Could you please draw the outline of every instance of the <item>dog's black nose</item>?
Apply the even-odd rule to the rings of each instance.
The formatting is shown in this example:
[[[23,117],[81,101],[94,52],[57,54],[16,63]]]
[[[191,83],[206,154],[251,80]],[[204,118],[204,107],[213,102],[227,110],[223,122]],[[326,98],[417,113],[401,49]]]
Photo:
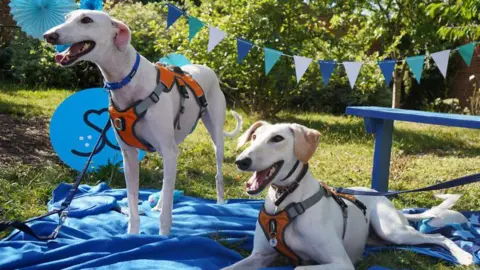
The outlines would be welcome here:
[[[235,162],[237,166],[240,170],[245,170],[249,168],[250,167],[252,163],[252,159],[247,157],[248,158],[239,159],[241,160],[236,160]]]
[[[59,36],[57,33],[53,32],[54,33],[44,34],[43,36],[46,41],[51,44],[55,45],[57,43]]]

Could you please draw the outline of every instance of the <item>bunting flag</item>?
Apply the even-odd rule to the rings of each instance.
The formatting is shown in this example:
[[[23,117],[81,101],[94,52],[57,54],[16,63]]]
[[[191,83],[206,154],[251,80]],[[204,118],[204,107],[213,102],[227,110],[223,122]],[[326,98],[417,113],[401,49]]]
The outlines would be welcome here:
[[[325,87],[327,85],[331,75],[335,69],[336,63],[337,62],[333,61],[319,60],[318,62],[320,66],[320,72],[321,70],[322,79]]]
[[[239,65],[247,55],[252,48],[253,46],[254,45],[250,42],[240,38],[237,38],[237,43],[238,61]]]
[[[421,56],[408,57],[407,56],[406,61],[408,65],[413,73],[418,83],[420,84],[421,77],[423,69],[424,63],[424,55],[419,55]]]
[[[411,70],[417,82],[420,83],[424,65],[425,57],[423,54],[418,56],[408,57],[404,60]],[[432,53],[431,56],[442,75],[446,78],[451,49],[438,52]],[[343,62],[351,88],[353,89],[361,69],[363,62],[357,62],[347,61]],[[264,47],[265,74],[268,74],[283,54],[282,52],[274,49]],[[227,36],[227,33],[218,28],[209,25],[209,38],[207,51],[210,52]],[[297,83],[299,83],[312,61],[312,58],[295,55],[294,60]],[[404,61],[402,60],[385,60],[377,62],[385,79],[386,84],[390,85],[393,75],[395,69],[396,61]],[[338,62],[327,60],[319,60],[320,69],[324,86],[327,86],[330,78]],[[251,42],[240,38],[236,38],[237,42],[238,63],[241,64],[250,51],[255,45]],[[182,16],[187,16],[183,10],[171,4],[167,4],[168,8],[167,25],[167,29],[177,21]],[[462,58],[469,67],[473,57],[476,42],[472,42],[461,46],[457,48]],[[194,17],[188,15],[189,31],[189,41],[191,41],[194,37],[202,28],[206,24]],[[311,1],[306,0],[302,0],[307,4]],[[293,57],[290,54],[285,56]],[[368,64],[374,61],[367,61]]]
[[[432,53],[431,56],[436,64],[438,68],[444,77],[445,79],[446,77],[448,64],[449,60],[450,50],[443,50],[445,51],[435,52],[437,53]]]
[[[359,73],[362,65],[364,63],[360,62],[343,62],[350,84],[351,88],[353,89]]]
[[[392,78],[396,63],[396,60],[385,60],[383,61],[378,61],[378,64],[385,78],[385,81],[387,85],[391,85],[390,84]]]
[[[473,54],[475,47],[475,43],[471,43],[463,45],[459,47],[458,46],[458,50],[463,59],[468,66],[470,66],[473,55]]]
[[[207,51],[210,52],[225,38],[227,34],[223,31],[217,28],[210,26],[209,39],[208,44]]]
[[[195,35],[199,32],[202,27],[203,27],[204,23],[195,17],[189,16],[188,20],[189,26],[189,41],[191,41]]]
[[[298,83],[301,79],[308,68],[308,67],[312,61],[312,59],[310,58],[299,56],[294,56],[294,61],[296,74],[297,82]]]
[[[171,4],[167,4],[168,8],[167,23],[167,29],[172,25],[183,15],[184,15],[184,12],[177,7]]]
[[[272,68],[279,59],[283,53],[280,51],[264,47],[265,63],[265,73],[268,74]]]

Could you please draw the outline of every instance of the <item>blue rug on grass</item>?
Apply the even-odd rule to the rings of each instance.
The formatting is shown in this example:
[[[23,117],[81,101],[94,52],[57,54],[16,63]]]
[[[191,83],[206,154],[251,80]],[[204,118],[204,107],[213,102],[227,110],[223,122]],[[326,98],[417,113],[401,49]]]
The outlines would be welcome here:
[[[173,213],[173,225],[170,238],[158,236],[159,213],[152,211],[147,198],[157,190],[141,190],[139,209],[141,213],[141,222],[140,235],[126,235],[128,217],[121,213],[126,205],[126,191],[122,189],[110,189],[105,183],[94,186],[82,185],[73,203],[71,213],[57,239],[46,242],[38,241],[32,237],[19,232],[14,232],[8,237],[0,242],[0,269],[22,268],[37,269],[83,269],[87,268],[118,269],[218,269],[229,265],[243,258],[238,253],[218,243],[220,241],[248,250],[252,249],[254,233],[258,212],[264,202],[260,200],[230,199],[226,205],[217,205],[214,201],[181,195],[176,197]],[[432,233],[441,233],[452,239],[464,249],[476,255],[475,263],[480,264],[480,212],[466,212],[466,217],[470,219],[472,226],[454,224],[438,229]],[[414,247],[397,247],[397,249],[406,249],[454,262],[454,258],[445,249],[430,246]],[[33,222],[31,226],[38,235],[49,235],[56,226],[58,217],[52,216],[39,221]],[[48,204],[49,209],[59,205],[69,191],[71,184],[61,184],[54,190],[52,199]],[[368,248],[366,253],[386,249],[390,247]],[[293,269],[292,267],[268,268],[271,269]]]

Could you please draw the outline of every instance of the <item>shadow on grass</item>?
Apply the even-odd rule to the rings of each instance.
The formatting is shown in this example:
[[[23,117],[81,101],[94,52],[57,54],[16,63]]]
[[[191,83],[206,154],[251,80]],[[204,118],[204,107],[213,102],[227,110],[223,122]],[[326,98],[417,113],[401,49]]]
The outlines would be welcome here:
[[[394,131],[393,138],[393,147],[403,151],[405,155],[432,154],[437,156],[476,157],[480,156],[480,148],[469,145],[467,141],[456,138],[453,133],[451,134],[439,130],[435,137],[433,134],[428,134],[423,131],[414,131],[396,128]],[[350,143],[369,145],[374,146],[374,134],[366,134],[363,121],[353,120],[346,120],[342,122],[329,123],[319,120],[314,120],[310,119],[306,120],[293,115],[291,116],[285,116],[278,119],[282,122],[289,122],[301,124],[314,129],[318,130],[323,134],[322,139],[323,143],[341,144]]]
[[[3,101],[0,100],[0,113],[13,114],[11,115],[22,116],[30,115],[32,114],[28,112],[41,112],[42,108],[39,106],[31,104],[19,104]]]

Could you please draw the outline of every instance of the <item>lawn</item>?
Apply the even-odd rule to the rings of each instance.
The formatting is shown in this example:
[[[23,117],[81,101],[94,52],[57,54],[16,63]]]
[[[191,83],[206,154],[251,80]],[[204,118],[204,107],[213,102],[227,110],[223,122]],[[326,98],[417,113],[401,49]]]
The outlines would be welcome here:
[[[480,161],[480,131],[404,123],[396,123],[395,128],[390,179],[390,188],[399,190],[415,188],[478,172]],[[361,118],[312,113],[294,113],[282,112],[274,122],[296,122],[318,130],[322,133],[320,145],[310,164],[314,176],[332,186],[369,186],[372,166],[373,148],[373,135],[365,133]],[[0,219],[23,219],[38,215],[44,212],[52,190],[61,182],[72,182],[77,173],[59,162],[40,162],[28,164],[16,163],[0,164]],[[179,160],[176,188],[184,190],[186,195],[215,199],[215,159],[210,140],[202,123],[181,145],[181,154]],[[32,121],[39,118],[49,118],[58,104],[73,92],[64,90],[54,89],[31,91],[12,86],[0,91],[0,114],[8,114]],[[374,254],[356,265],[360,270],[372,265],[380,265],[391,268],[430,269],[462,269],[431,258],[408,252],[393,251]],[[235,150],[236,141],[227,139],[225,149],[224,175],[226,198],[248,197],[244,191],[244,183],[250,175],[238,172],[233,162],[238,151]],[[161,188],[162,165],[161,158],[154,154],[148,154],[141,164],[141,188]],[[480,183],[445,191],[449,193],[460,193],[464,194],[454,209],[461,210],[469,210],[480,209]],[[88,175],[86,183],[93,184],[103,181],[116,188],[121,188],[125,186],[122,173],[115,167],[103,167],[96,173]],[[405,195],[393,200],[397,208],[410,207],[430,207],[439,203],[433,198],[432,193],[420,193],[412,195]],[[244,130],[259,117],[244,115]],[[234,119],[229,115],[225,130],[234,129]],[[44,133],[48,132],[48,122],[44,127]]]

